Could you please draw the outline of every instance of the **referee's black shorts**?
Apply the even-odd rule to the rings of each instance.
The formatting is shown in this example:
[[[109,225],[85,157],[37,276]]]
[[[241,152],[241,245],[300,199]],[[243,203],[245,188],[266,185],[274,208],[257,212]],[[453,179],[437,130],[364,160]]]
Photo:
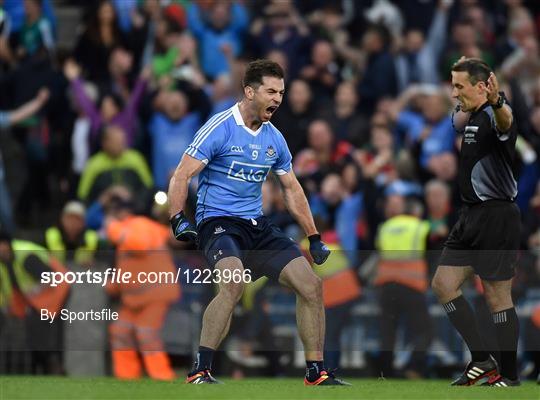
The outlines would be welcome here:
[[[452,229],[446,242],[439,262],[439,266],[471,266],[476,274],[483,280],[501,281],[511,279],[514,275],[520,241],[520,211],[515,203],[499,200],[490,200],[478,204],[465,206],[461,211],[458,221]]]
[[[211,217],[204,220],[198,225],[199,247],[203,252],[212,269],[217,262],[223,258],[233,256],[241,259],[244,269],[250,269],[253,281],[263,276],[278,282],[280,273],[291,260],[303,256],[297,244],[285,234],[266,217],[262,216],[255,219],[247,219],[235,217]]]

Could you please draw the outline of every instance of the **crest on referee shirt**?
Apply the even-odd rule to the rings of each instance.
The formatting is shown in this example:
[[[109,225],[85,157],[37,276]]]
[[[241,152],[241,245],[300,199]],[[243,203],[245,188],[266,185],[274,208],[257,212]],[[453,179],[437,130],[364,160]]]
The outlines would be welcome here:
[[[265,155],[270,158],[275,156],[276,154],[275,150],[274,150],[273,146],[269,145],[267,148]]]

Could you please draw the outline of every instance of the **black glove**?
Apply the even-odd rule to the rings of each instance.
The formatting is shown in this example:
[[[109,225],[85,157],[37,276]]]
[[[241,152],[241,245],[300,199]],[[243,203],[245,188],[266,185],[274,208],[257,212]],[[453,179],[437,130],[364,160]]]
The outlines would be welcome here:
[[[176,240],[183,241],[191,241],[196,242],[198,235],[196,229],[187,219],[182,210],[170,219],[170,223],[172,228],[173,234]]]
[[[319,265],[323,264],[327,259],[330,254],[330,251],[326,245],[321,240],[320,234],[315,234],[308,237],[310,244],[310,253],[315,263]]]

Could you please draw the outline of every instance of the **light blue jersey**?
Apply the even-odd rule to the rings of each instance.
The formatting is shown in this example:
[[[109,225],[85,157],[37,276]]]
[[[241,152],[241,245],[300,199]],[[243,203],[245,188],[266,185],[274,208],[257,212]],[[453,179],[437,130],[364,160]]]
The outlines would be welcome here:
[[[207,166],[199,173],[196,219],[198,225],[205,218],[220,216],[234,216],[247,219],[260,217],[262,213],[262,185],[271,169],[277,176],[290,172],[292,157],[282,133],[269,122],[264,122],[258,130],[254,131],[246,126],[236,103],[232,108],[215,115],[202,126],[185,152],[186,154],[204,162]]]

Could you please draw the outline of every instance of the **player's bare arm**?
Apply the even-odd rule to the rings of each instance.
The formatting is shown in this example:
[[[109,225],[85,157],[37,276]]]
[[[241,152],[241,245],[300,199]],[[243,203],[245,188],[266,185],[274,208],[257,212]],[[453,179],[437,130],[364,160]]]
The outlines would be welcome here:
[[[172,217],[184,209],[188,191],[188,185],[191,178],[199,173],[204,168],[206,164],[189,155],[184,154],[170,181],[168,193],[169,205],[169,215]]]
[[[301,226],[308,237],[317,233],[317,229],[316,229],[308,202],[304,192],[293,171],[278,176],[282,187],[287,208],[291,214]]]

